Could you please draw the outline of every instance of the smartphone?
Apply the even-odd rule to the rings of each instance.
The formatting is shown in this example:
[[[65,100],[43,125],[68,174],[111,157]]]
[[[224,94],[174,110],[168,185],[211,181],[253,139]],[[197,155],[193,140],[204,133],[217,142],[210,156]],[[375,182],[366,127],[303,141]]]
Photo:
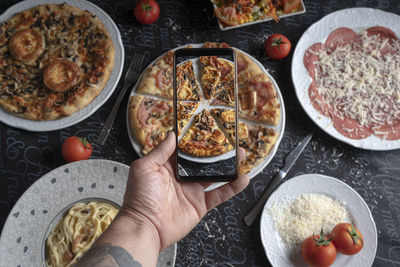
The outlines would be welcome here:
[[[182,181],[206,181],[217,182],[234,180],[238,177],[237,104],[237,63],[235,51],[230,48],[183,48],[175,51],[173,60],[174,116],[176,139],[176,149],[175,153],[177,178]]]

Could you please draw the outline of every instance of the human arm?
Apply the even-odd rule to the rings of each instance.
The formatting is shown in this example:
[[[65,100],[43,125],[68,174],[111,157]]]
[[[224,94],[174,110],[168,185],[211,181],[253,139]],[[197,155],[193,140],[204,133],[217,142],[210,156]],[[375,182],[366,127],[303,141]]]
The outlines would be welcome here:
[[[249,179],[247,175],[240,175],[237,179],[218,188],[207,192],[203,191],[212,183],[207,182],[197,183],[181,183],[175,177],[174,165],[172,156],[175,150],[175,136],[172,132],[163,142],[144,157],[132,163],[126,190],[122,207],[118,215],[110,226],[96,242],[93,247],[81,260],[77,266],[155,266],[159,251],[178,241],[191,231],[208,211],[237,194],[247,186]],[[117,247],[113,249],[127,253],[133,257],[129,265],[122,265],[116,262],[111,250],[106,246]],[[114,264],[104,265],[93,261],[101,259],[108,260],[114,258]],[[135,261],[142,265],[134,265]],[[99,250],[105,253],[99,254]]]

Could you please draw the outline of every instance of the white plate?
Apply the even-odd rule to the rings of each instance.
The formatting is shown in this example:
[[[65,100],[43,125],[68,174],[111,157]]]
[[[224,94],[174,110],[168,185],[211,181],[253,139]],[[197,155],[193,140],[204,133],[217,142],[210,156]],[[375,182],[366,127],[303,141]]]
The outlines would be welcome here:
[[[274,19],[271,17],[264,18],[264,19],[246,23],[234,26],[224,26],[216,16],[219,28],[224,31],[224,30],[228,30],[241,27],[247,26],[260,23],[270,21]],[[301,0],[301,4],[303,8],[303,10],[296,12],[288,14],[284,14],[279,16],[279,19],[296,15],[302,14],[306,12],[306,8],[304,4],[303,0]],[[215,5],[214,1],[211,1],[215,10],[217,7],[217,5]]]
[[[282,95],[276,82],[272,76],[271,76],[260,62],[252,56],[245,52],[239,49],[233,48],[238,51],[239,51],[247,56],[259,66],[262,70],[270,79],[277,93],[281,109],[280,120],[277,126],[272,126],[267,124],[263,124],[266,126],[275,129],[279,133],[277,141],[270,153],[265,159],[248,173],[249,178],[253,178],[254,177],[265,168],[272,159],[276,153],[284,132],[285,124],[286,119],[285,108]],[[129,100],[128,102],[126,120],[129,138],[134,149],[139,156],[143,156],[141,152],[141,146],[135,139],[135,134],[131,131],[129,123]],[[132,90],[129,97],[130,97],[136,94],[141,94],[136,92],[136,90],[145,71],[144,70]],[[189,46],[189,45],[195,48],[203,47],[205,44],[186,44],[188,45],[181,46],[174,49],[177,49]],[[148,67],[152,65],[162,57],[165,53],[150,63]],[[220,186],[222,183],[215,184]],[[243,120],[240,117],[239,120]],[[214,189],[217,186],[213,186]],[[214,160],[210,162],[214,162]]]
[[[302,259],[300,252],[297,257],[291,258],[284,244],[274,226],[273,218],[269,214],[268,209],[275,203],[283,202],[286,200],[294,199],[306,193],[313,193],[322,194],[337,200],[344,202],[354,221],[354,223],[363,235],[365,243],[363,249],[357,254],[352,256],[348,256],[338,253],[335,261],[332,267],[352,266],[353,267],[366,267],[371,266],[374,260],[377,248],[377,230],[371,213],[367,205],[360,195],[353,189],[343,182],[335,178],[318,174],[306,174],[289,179],[278,187],[270,197],[264,207],[261,218],[260,226],[261,240],[268,258],[271,264],[276,267],[280,266],[285,267],[297,267],[308,266]]]
[[[341,27],[347,27],[353,29],[356,33],[369,27],[379,25],[389,28],[395,32],[398,37],[400,37],[400,16],[392,13],[370,8],[351,8],[334,12],[324,17],[309,27],[303,34],[298,43],[294,52],[292,64],[292,77],[297,97],[302,106],[310,118],[324,131],[336,139],[356,147],[371,150],[392,150],[400,148],[400,140],[394,140],[392,141],[384,140],[372,135],[366,139],[357,140],[348,138],[340,134],[333,126],[331,119],[322,115],[314,109],[308,94],[308,89],[312,80],[307,71],[303,63],[304,52],[313,44],[319,42],[324,43],[328,35],[335,29]]]
[[[0,17],[0,22],[10,18],[15,14],[21,11],[40,5],[49,3],[56,4],[66,3],[73,6],[89,11],[100,19],[108,31],[113,42],[115,54],[114,64],[112,72],[106,85],[102,91],[89,105],[67,117],[62,118],[50,121],[35,121],[22,118],[14,115],[0,108],[0,121],[10,126],[26,130],[37,132],[59,130],[71,126],[85,119],[94,113],[99,107],[105,103],[112,94],[118,83],[123,69],[124,61],[124,48],[119,30],[116,25],[107,13],[94,4],[84,0],[26,0],[14,5],[5,11]]]
[[[0,266],[44,266],[44,246],[47,234],[55,225],[64,211],[74,203],[80,201],[87,201],[91,199],[104,199],[116,203],[121,207],[125,190],[129,167],[123,164],[107,160],[87,160],[67,164],[48,173],[33,184],[19,199],[8,216],[0,237]],[[174,266],[176,254],[176,243],[160,253],[157,267],[169,267]]]

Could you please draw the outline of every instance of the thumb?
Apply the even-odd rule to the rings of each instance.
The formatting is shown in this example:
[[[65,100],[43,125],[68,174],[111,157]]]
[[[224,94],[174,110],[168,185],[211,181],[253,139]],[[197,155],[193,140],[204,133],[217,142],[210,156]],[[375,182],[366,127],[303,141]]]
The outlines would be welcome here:
[[[174,152],[176,147],[176,139],[175,134],[172,130],[168,135],[166,139],[165,139],[150,152],[145,156],[142,158],[148,160],[159,166],[163,165],[171,156]]]

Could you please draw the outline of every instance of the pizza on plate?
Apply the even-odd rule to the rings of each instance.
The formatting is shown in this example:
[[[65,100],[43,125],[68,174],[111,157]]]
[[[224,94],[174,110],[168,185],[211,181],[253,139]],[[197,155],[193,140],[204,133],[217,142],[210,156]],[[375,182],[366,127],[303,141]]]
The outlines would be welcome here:
[[[18,116],[32,120],[53,120],[70,115],[82,109],[92,102],[102,91],[106,84],[112,71],[114,62],[114,48],[110,35],[99,19],[88,11],[64,3],[62,4],[44,4],[18,13],[0,24],[0,105],[7,111]]]
[[[235,112],[233,107],[234,101],[234,67],[232,63],[220,57],[201,57],[196,61],[188,60],[177,66],[177,121],[178,149],[189,156],[194,157],[213,157],[225,154],[233,149],[235,145]],[[266,74],[262,72],[261,68],[244,53],[237,51],[238,59],[239,98],[238,107],[238,144],[246,150],[246,160],[240,164],[241,173],[246,173],[259,164],[269,155],[278,138],[278,133],[268,126],[274,127],[278,124],[280,117],[280,108],[276,90]],[[172,51],[169,51],[157,61],[146,69],[140,82],[134,94],[135,98],[141,97],[139,102],[146,100],[144,104],[129,105],[130,126],[138,142],[142,146],[144,154],[148,152],[166,136],[173,126],[171,121],[173,109],[169,105],[173,97],[172,88],[172,81],[168,80],[168,86],[161,91],[159,85],[165,84],[166,79],[154,74],[167,73],[172,74]],[[220,43],[206,42],[204,47],[230,47],[225,43]],[[194,71],[195,63],[197,67],[198,73]],[[160,125],[160,121],[167,122]],[[140,136],[148,136],[147,139]]]

